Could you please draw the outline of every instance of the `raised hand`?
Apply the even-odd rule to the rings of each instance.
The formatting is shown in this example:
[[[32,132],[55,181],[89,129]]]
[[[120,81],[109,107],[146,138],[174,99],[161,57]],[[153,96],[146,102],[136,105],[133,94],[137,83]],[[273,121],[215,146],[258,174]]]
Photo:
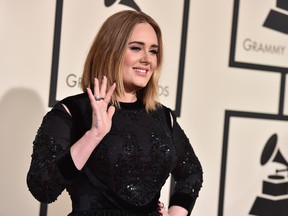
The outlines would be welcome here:
[[[97,136],[101,139],[102,138],[110,131],[112,123],[112,118],[114,114],[115,110],[115,106],[109,106],[109,103],[111,99],[113,93],[116,87],[115,83],[110,87],[108,91],[107,90],[107,78],[108,77],[104,76],[100,87],[99,84],[99,80],[95,77],[94,84],[94,96],[90,88],[87,88],[87,92],[89,97],[92,109],[92,120],[91,131]]]

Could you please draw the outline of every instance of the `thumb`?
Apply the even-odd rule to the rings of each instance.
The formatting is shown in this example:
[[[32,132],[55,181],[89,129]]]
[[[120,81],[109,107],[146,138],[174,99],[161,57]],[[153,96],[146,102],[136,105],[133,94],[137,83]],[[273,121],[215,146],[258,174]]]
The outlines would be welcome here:
[[[112,119],[113,116],[115,112],[115,107],[114,106],[110,106],[107,111],[107,113],[110,119]]]

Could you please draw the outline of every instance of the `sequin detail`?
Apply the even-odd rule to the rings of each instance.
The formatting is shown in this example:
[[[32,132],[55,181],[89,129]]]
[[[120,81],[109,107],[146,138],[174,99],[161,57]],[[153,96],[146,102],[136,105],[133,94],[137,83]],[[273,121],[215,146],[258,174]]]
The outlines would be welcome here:
[[[203,178],[202,173],[203,175],[202,167],[189,142],[188,138],[185,138],[183,142],[183,147],[184,147],[182,156],[178,159],[177,170],[173,173],[175,177],[177,183],[175,187],[175,191],[185,193],[190,195],[195,200],[197,198],[203,182]],[[183,180],[179,181],[178,180],[178,176]]]
[[[157,200],[162,187],[171,172],[176,181],[176,185],[173,196],[181,200],[176,203],[190,211],[202,185],[202,168],[186,136],[181,131],[176,120],[171,130],[170,118],[167,118],[167,109],[160,106],[154,111],[147,113],[144,106],[138,103],[136,107],[132,104],[116,110],[113,118],[111,130],[94,150],[85,166],[89,168],[92,174],[111,191],[111,198],[121,198],[127,206],[142,207],[152,205]],[[89,181],[84,172],[76,176],[72,183],[66,183],[56,165],[56,157],[66,152],[75,141],[71,136],[75,127],[82,129],[76,136],[81,137],[91,126],[90,103],[87,94],[82,94],[68,99],[73,101],[73,105],[79,106],[79,118],[70,119],[62,106],[54,107],[51,112],[46,115],[35,139],[31,165],[27,179],[28,186],[32,194],[41,202],[53,202],[60,194],[66,188],[72,196],[85,193],[90,193],[98,197],[99,193]],[[115,211],[105,210],[110,209],[105,203],[99,208],[104,210],[96,210],[92,207],[82,212],[75,211],[69,216],[78,216],[82,215],[93,216],[129,216],[136,216],[136,214],[131,214],[114,205]],[[50,131],[55,126],[62,126],[54,132]],[[53,116],[53,121],[49,121],[49,130],[46,122]],[[189,198],[183,201],[182,195]],[[153,216],[158,213],[154,211]]]
[[[36,137],[33,143],[33,152],[31,164],[30,169],[27,176],[27,182],[29,189],[36,199],[40,201],[49,203],[55,201],[57,198],[65,188],[65,182],[58,169],[55,162],[57,152],[62,151],[61,147],[57,144],[53,138],[45,134],[45,122],[53,115],[50,111],[43,119],[42,125],[38,130]]]
[[[128,110],[122,109],[116,111],[111,131],[101,144],[100,149],[96,150],[93,164],[95,164],[94,168],[96,176],[103,181],[120,197],[127,202],[136,206],[143,206],[147,204],[158,194],[168,177],[176,158],[175,152],[171,135],[168,128],[164,113],[158,110],[154,112],[148,113],[144,109]],[[106,169],[97,165],[98,158],[101,158],[101,163]],[[105,158],[100,155],[106,152],[109,156]],[[111,172],[104,172],[111,169]],[[100,178],[98,173],[101,173]]]

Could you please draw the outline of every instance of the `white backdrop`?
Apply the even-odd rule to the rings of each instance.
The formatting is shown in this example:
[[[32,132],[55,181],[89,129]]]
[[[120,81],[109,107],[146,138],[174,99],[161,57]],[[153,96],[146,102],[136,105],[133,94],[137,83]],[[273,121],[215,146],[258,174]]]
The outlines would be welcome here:
[[[261,23],[272,9],[287,15],[287,8],[277,8],[274,0],[261,1],[257,0],[234,0],[202,1],[194,0],[190,2],[182,98],[179,121],[189,138],[202,164],[204,172],[204,184],[192,214],[196,216],[239,216],[248,215],[256,197],[262,196],[262,181],[277,168],[285,168],[284,164],[268,165],[260,165],[260,158],[266,142],[273,133],[280,134],[277,147],[287,161],[288,157],[287,148],[288,141],[287,122],[288,104],[285,83],[286,79],[288,47],[287,33],[263,27]],[[26,174],[29,167],[32,150],[32,142],[43,116],[49,109],[50,81],[52,61],[56,0],[0,0],[0,134],[0,216],[28,215],[39,216],[39,204],[30,194],[26,186]],[[64,0],[61,47],[56,100],[79,91],[76,87],[69,87],[65,81],[69,74],[75,74],[76,81],[81,74],[81,69],[87,49],[98,27],[99,15],[103,19],[115,11],[130,8],[116,1],[111,7],[105,7],[102,1],[88,1]],[[163,30],[165,47],[165,59],[161,83],[162,90],[161,101],[173,109],[175,106],[180,44],[184,1],[175,0],[151,1],[135,1],[143,11],[151,14],[160,24]],[[48,206],[48,216],[67,215],[71,208],[68,196],[65,192],[58,201]],[[254,40],[254,49],[246,50],[242,42],[246,37]],[[273,53],[266,49],[261,50],[260,43],[262,47],[283,47],[283,53]],[[169,184],[167,184],[162,195],[163,201],[168,202]],[[287,200],[287,195],[273,198]],[[287,182],[287,173],[282,183]],[[234,21],[236,13],[239,22]],[[93,13],[93,6],[98,13]],[[232,39],[236,41],[233,46]]]

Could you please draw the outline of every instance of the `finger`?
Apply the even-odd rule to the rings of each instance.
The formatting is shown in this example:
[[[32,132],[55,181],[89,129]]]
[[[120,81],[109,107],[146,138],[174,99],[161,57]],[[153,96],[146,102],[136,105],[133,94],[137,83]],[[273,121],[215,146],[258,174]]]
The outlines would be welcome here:
[[[158,210],[158,213],[163,216],[164,214],[165,216],[165,212],[161,209],[162,210]]]
[[[103,97],[104,98],[106,94],[107,84],[107,77],[105,76],[104,75],[102,80],[100,92],[100,97]]]
[[[114,106],[110,106],[107,111],[107,113],[110,119],[112,119],[113,116],[115,112],[115,107]]]
[[[164,208],[164,203],[162,202],[158,202],[158,206],[161,208]]]
[[[91,103],[93,103],[95,100],[94,96],[90,88],[87,88],[88,97],[89,97]]]
[[[116,87],[116,83],[113,83],[113,84],[109,89],[104,99],[105,102],[108,103],[109,103],[113,94]]]
[[[94,111],[96,115],[97,110],[93,108],[95,108],[95,98],[91,89],[89,88],[87,88],[87,91],[91,106],[93,110],[93,113]]]
[[[169,215],[167,211],[163,208],[159,209],[161,210],[158,210],[159,213],[164,216],[167,215]]]
[[[98,98],[100,98],[99,85],[99,80],[96,78],[94,78],[94,96]]]

